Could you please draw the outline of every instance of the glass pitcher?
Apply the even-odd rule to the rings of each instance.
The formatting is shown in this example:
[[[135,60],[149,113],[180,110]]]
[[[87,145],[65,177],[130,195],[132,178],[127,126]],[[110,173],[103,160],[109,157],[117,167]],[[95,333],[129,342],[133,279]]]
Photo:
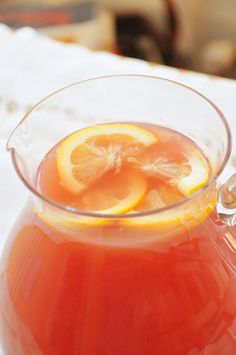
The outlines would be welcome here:
[[[1,261],[0,284],[0,333],[4,355],[166,355],[236,355],[236,268],[235,177],[219,188],[218,179],[230,156],[231,142],[228,126],[222,114],[216,106],[201,94],[181,84],[165,79],[132,75],[119,75],[93,79],[77,83],[57,91],[40,102],[29,111],[11,135],[7,144],[16,172],[30,194],[28,202],[18,219],[7,242]],[[78,210],[49,199],[36,189],[35,178],[40,163],[47,152],[67,135],[90,124],[116,122],[140,122],[156,124],[176,130],[193,140],[202,150],[210,163],[212,174],[209,182],[190,196],[172,205],[151,211],[122,215],[106,215]],[[158,222],[173,214],[178,217],[175,223],[162,224]],[[188,219],[181,218],[187,211]],[[149,225],[150,218],[157,223]]]

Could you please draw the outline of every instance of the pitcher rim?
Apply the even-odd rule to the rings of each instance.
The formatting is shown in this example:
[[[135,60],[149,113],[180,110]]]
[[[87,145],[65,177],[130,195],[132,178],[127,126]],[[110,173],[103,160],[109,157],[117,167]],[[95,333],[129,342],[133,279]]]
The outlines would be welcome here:
[[[211,186],[217,180],[224,169],[230,157],[232,148],[232,141],[231,132],[227,120],[222,112],[214,102],[197,90],[187,85],[174,80],[157,76],[137,74],[116,74],[114,75],[98,76],[74,82],[54,91],[40,100],[28,110],[9,136],[6,145],[6,150],[11,153],[12,162],[18,176],[29,191],[35,196],[44,202],[65,212],[87,217],[112,219],[135,218],[148,216],[168,211],[176,208],[189,202],[199,196]],[[206,184],[189,196],[187,196],[179,201],[167,206],[146,211],[123,214],[106,214],[81,210],[59,203],[46,197],[38,191],[37,191],[35,187],[26,180],[18,165],[16,157],[16,149],[10,146],[10,142],[13,135],[14,135],[18,128],[39,105],[54,95],[62,91],[74,86],[92,81],[116,78],[126,77],[131,78],[133,77],[160,80],[168,82],[184,88],[199,96],[214,109],[218,116],[221,120],[225,128],[227,139],[227,146],[225,156],[216,172]]]

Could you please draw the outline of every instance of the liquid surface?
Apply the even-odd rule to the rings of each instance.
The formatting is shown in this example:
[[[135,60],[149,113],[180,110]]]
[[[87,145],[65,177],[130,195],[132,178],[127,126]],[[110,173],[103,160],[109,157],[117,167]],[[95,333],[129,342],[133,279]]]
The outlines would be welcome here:
[[[118,203],[127,199],[122,210],[114,208],[114,213],[138,212],[161,208],[180,201],[203,185],[208,181],[210,173],[209,165],[201,152],[192,141],[178,132],[158,126],[150,125],[110,124],[91,127],[90,136],[81,143],[81,136],[88,132],[79,131],[74,134],[75,138],[68,137],[58,144],[46,155],[39,168],[37,179],[37,188],[43,195],[52,200],[82,210],[101,212],[110,212],[112,207],[117,207]],[[130,132],[123,134],[122,127],[127,132],[127,125]],[[74,146],[70,151],[65,153],[70,145]],[[67,169],[66,174],[59,172]],[[203,171],[203,176],[199,176],[199,172]],[[67,155],[68,163],[63,157]],[[79,182],[77,188],[76,183],[77,177]],[[80,140],[76,147],[76,139]],[[71,176],[67,175],[71,169]],[[63,153],[61,148],[64,144]],[[60,167],[64,164],[65,168]]]

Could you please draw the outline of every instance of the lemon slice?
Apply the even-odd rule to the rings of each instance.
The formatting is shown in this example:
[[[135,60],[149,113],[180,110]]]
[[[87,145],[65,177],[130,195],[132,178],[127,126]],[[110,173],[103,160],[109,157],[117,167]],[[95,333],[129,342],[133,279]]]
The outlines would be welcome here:
[[[146,194],[147,184],[145,177],[132,169],[123,170],[119,175],[109,172],[100,179],[81,194],[77,202],[71,205],[71,207],[84,211],[95,212],[100,214],[113,215],[127,213],[130,209],[134,209],[137,204],[139,204]],[[63,228],[76,229],[82,226],[103,226],[109,224],[109,218],[98,218],[81,215],[77,216],[69,213],[65,213],[49,206],[46,203],[42,212],[36,211],[37,215],[46,223],[52,225],[56,228]],[[109,178],[109,183],[106,182]]]
[[[157,158],[153,163],[149,161],[144,167],[143,171],[152,176],[159,177],[165,175],[166,181],[148,189],[143,199],[135,207],[132,212],[141,212],[150,211],[156,209],[161,209],[170,206],[170,211],[168,210],[140,217],[139,216],[125,220],[124,224],[132,226],[154,226],[159,229],[169,229],[182,226],[191,220],[193,224],[200,219],[203,219],[212,211],[216,204],[216,193],[214,189],[210,193],[205,193],[201,196],[189,201],[183,206],[179,206],[173,209],[171,205],[180,201],[205,185],[209,179],[209,167],[206,160],[200,151],[189,147],[187,159],[179,169],[177,164],[173,164],[165,160]]]
[[[203,157],[201,153],[196,150],[189,155],[188,160],[188,165],[190,169],[190,173],[187,175],[183,177],[178,178],[174,181],[179,190],[180,191],[186,196],[187,196],[199,189],[206,184],[209,179],[209,168],[205,158]]]
[[[71,206],[80,210],[92,212],[96,212],[102,214],[123,214],[134,208],[143,198],[146,193],[147,184],[144,176],[131,169],[125,169],[117,175],[113,171],[107,173],[81,194],[80,195],[78,201]]]
[[[158,231],[164,231],[178,229],[183,229],[187,226],[187,230],[198,224],[202,221],[212,212],[216,205],[217,201],[217,191],[214,187],[192,200],[187,201],[182,205],[155,213],[144,216],[131,217],[123,220],[121,224],[131,227],[141,227],[150,228],[154,227]],[[154,208],[159,209],[166,207],[167,205],[164,201],[163,197],[158,190],[154,189],[146,193],[142,202],[131,211],[134,212],[142,212],[147,205]]]
[[[158,144],[154,149],[154,153],[147,150],[148,154],[141,156],[128,158],[128,162],[132,165],[143,171],[146,175],[166,181],[170,182],[173,185],[183,194],[182,198],[191,194],[206,184],[209,179],[209,167],[207,161],[202,153],[198,150],[188,145],[184,147],[183,153],[181,151],[182,159],[177,162],[172,160],[171,157],[172,153],[158,150]]]
[[[153,133],[133,124],[105,124],[90,127],[76,132],[65,139],[58,149],[57,156],[57,167],[61,181],[65,188],[71,192],[76,194],[82,191],[84,188],[110,170],[113,169],[117,172],[119,172],[126,157],[136,155],[143,148],[157,141],[157,137]]]
[[[158,186],[152,187],[148,189],[147,189],[146,193],[143,198],[135,207],[133,211],[138,212],[142,212],[149,211],[155,209],[159,209],[175,203],[183,199],[184,199],[184,195],[180,192],[178,190],[175,185],[165,184],[161,184]]]

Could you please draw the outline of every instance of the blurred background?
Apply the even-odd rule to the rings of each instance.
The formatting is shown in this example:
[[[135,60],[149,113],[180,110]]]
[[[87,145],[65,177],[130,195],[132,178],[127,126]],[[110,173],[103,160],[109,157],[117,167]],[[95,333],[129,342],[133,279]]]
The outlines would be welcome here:
[[[24,26],[34,27],[39,31],[65,43],[79,43],[93,50],[104,50],[124,56],[133,57],[146,60],[153,64],[157,63],[236,79],[236,0],[96,0],[0,0],[0,23],[4,23],[13,28],[18,28]]]

